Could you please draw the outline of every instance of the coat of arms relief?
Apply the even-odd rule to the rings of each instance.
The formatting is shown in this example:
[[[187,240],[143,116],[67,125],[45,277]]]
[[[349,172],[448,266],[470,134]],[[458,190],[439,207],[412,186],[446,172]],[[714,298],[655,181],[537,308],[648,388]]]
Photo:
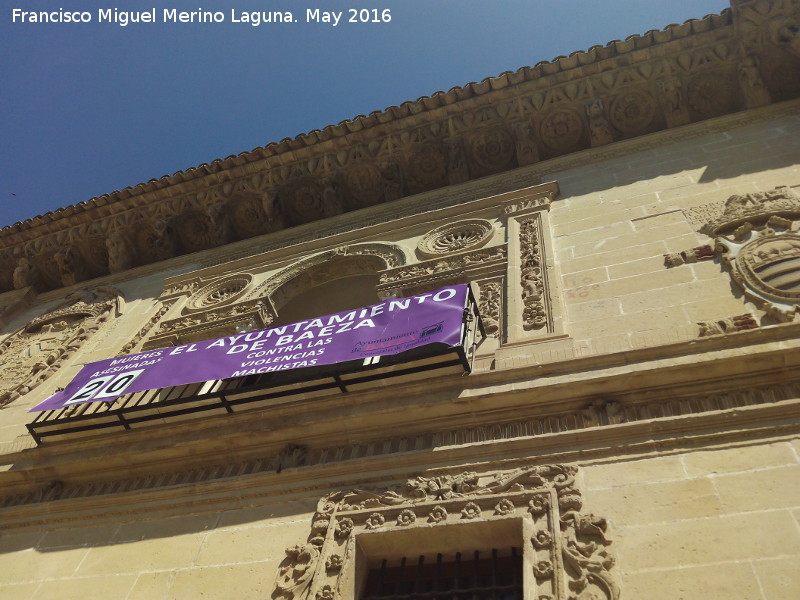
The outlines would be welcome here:
[[[788,322],[800,319],[800,196],[791,188],[783,186],[769,191],[731,196],[726,202],[723,213],[716,219],[706,224],[702,231],[715,237],[714,252],[729,268],[731,276],[736,285],[741,288],[746,298],[766,313],[768,317],[778,322]]]
[[[0,409],[28,392],[55,373],[60,367],[82,344],[99,330],[109,319],[120,315],[122,307],[122,294],[114,288],[103,287],[90,290],[80,290],[67,295],[57,307],[35,318],[0,343]]]

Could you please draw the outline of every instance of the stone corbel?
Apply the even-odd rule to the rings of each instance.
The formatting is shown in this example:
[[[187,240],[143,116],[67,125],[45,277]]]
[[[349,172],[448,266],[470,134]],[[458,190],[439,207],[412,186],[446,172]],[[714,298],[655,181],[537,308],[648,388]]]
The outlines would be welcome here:
[[[595,98],[585,104],[585,111],[587,116],[592,147],[596,147],[608,144],[614,141],[610,125],[605,114],[604,104],[602,98]]]
[[[760,61],[757,55],[753,54],[749,54],[742,59],[738,66],[738,73],[741,90],[745,98],[747,108],[750,109],[765,106],[771,103],[771,96],[762,78],[759,67]]]
[[[689,123],[691,119],[687,106],[682,81],[675,74],[656,81],[659,94],[659,99],[662,109],[667,127],[670,128],[681,126]]]
[[[714,250],[711,245],[703,245],[679,252],[664,254],[665,266],[668,268],[679,266],[686,264],[692,264],[702,261],[713,260],[715,256]]]

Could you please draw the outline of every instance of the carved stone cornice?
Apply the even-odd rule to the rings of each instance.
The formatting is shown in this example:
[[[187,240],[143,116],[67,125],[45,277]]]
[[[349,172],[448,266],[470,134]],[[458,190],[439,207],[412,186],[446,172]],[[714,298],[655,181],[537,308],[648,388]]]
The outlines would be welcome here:
[[[459,183],[614,142],[800,95],[800,63],[794,26],[799,11],[796,3],[779,0],[735,3],[735,10],[636,36],[452,90],[231,157],[104,196],[8,227],[0,231],[0,292],[27,284],[46,290],[275,231]]]

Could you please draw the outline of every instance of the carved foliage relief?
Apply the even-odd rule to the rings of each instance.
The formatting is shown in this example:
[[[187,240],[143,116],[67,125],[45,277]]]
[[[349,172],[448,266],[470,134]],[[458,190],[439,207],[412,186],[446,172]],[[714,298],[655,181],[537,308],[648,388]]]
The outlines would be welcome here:
[[[122,298],[120,292],[113,288],[99,288],[92,290],[83,290],[69,294],[60,306],[34,319],[0,344],[0,407],[8,404],[29,391],[55,373],[68,358],[109,319],[120,314]]]
[[[605,519],[582,511],[582,497],[575,485],[576,467],[561,465],[544,465],[480,474],[474,472],[416,477],[395,488],[349,490],[331,493],[320,500],[307,541],[287,549],[272,596],[289,600],[331,600],[351,597],[342,574],[354,569],[358,536],[370,532],[439,527],[458,527],[465,523],[514,518],[519,519],[526,534],[523,549],[524,564],[525,598],[558,600],[619,599],[619,591],[612,572],[614,564]],[[408,547],[409,556],[421,549]],[[454,548],[455,551],[468,551],[474,548]]]
[[[502,278],[479,282],[479,298],[478,302],[480,315],[486,334],[492,337],[499,337],[502,325],[502,312],[503,301],[502,297],[503,283]]]
[[[493,226],[491,222],[483,219],[470,219],[452,224],[448,224],[435,228],[424,235],[418,243],[418,252],[425,257],[433,257],[461,251],[473,250],[486,244],[491,238],[493,231]]]
[[[546,293],[543,271],[544,267],[542,252],[541,226],[538,218],[532,217],[520,221],[520,283],[522,291],[523,307],[523,325],[526,330],[539,329],[547,326],[548,320]]]

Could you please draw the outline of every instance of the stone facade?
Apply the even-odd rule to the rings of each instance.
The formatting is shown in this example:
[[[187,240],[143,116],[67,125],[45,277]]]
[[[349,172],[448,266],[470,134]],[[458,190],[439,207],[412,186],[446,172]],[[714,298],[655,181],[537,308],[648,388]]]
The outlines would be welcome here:
[[[33,600],[82,598],[98,589],[108,599],[213,598],[315,600],[361,598],[368,571],[386,561],[517,549],[523,598],[561,600],[660,598],[781,600],[800,596],[800,425],[796,416],[800,399],[800,282],[800,3],[787,0],[735,1],[728,11],[448,92],[71,207],[0,231],[0,598]],[[433,376],[341,394],[325,392],[272,400],[249,410],[189,415],[35,441],[26,429],[30,408],[70,381],[84,362],[244,331],[456,283],[471,283],[485,328],[469,375]]]

